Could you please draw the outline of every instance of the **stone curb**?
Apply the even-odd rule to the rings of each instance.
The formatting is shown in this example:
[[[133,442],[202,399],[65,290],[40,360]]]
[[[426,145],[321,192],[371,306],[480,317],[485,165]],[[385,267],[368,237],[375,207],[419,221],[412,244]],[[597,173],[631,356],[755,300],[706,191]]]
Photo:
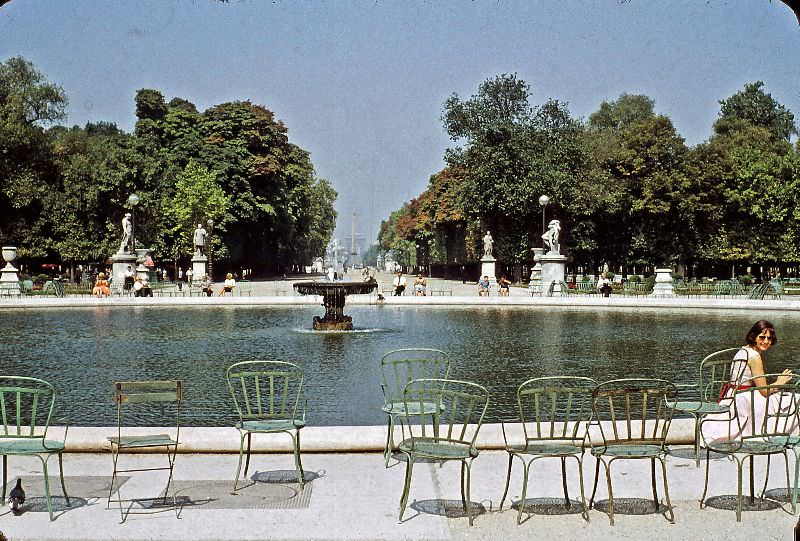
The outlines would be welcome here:
[[[341,426],[327,427],[311,426],[301,430],[301,448],[303,452],[318,453],[349,453],[382,452],[386,441],[387,426]],[[179,453],[239,453],[240,433],[232,427],[181,427]],[[116,434],[116,427],[71,427],[68,433],[66,447],[68,453],[94,453],[109,451],[108,437]],[[254,436],[253,452],[285,453],[292,451],[291,440],[287,434],[264,434]],[[488,423],[482,427],[477,444],[478,448],[484,450],[505,449],[501,423]],[[667,444],[694,444],[694,425],[692,419],[675,419],[670,427]],[[175,427],[131,427],[123,429],[126,435],[161,433],[174,433]],[[517,426],[506,427],[512,443],[522,442],[522,433]],[[49,438],[56,439],[63,437],[63,430],[59,427],[52,427],[48,433]],[[395,433],[396,442],[401,438],[401,429],[397,427]]]

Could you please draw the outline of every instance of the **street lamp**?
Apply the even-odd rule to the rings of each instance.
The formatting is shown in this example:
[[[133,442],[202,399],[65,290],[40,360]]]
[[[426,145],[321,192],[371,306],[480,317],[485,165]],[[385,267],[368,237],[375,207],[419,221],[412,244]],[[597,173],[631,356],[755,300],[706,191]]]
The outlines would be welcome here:
[[[136,205],[140,202],[140,198],[134,193],[128,197],[127,202],[132,210],[132,229],[131,233],[132,245],[132,251],[135,255],[136,251],[136,246],[135,225],[136,227],[135,209]]]
[[[543,234],[547,230],[545,217],[546,207],[550,203],[550,198],[546,195],[541,195],[538,201],[542,209],[542,228]],[[543,238],[543,247],[546,248],[546,246]]]
[[[211,242],[211,236],[214,223],[213,219],[208,219],[206,223],[208,227],[208,239],[206,244],[207,246],[208,270],[208,274],[209,280],[213,282],[213,274]]]

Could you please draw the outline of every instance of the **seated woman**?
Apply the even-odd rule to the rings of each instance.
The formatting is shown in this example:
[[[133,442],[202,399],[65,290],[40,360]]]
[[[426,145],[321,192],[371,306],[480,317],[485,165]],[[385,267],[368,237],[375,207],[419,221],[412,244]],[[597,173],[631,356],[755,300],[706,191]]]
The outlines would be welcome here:
[[[228,273],[224,282],[221,290],[219,296],[223,296],[226,294],[231,294],[236,284],[234,279],[232,273]]]
[[[768,389],[760,389],[759,392],[735,394],[735,391],[755,386],[759,387],[769,385],[765,375],[762,355],[778,342],[775,330],[770,321],[760,320],[753,325],[746,337],[746,343],[736,354],[730,369],[730,381],[723,386],[719,402],[730,406],[730,412],[707,416],[702,426],[702,436],[705,441],[726,440],[735,440],[760,429],[751,425],[758,419],[764,419],[765,408],[776,413],[790,407],[794,400],[781,399],[779,394],[770,394]],[[793,377],[792,371],[787,369],[775,378],[774,384],[781,385],[789,383]],[[797,426],[795,422],[793,432],[797,434]],[[754,419],[750,418],[752,412]]]
[[[478,282],[478,290],[479,296],[489,296],[490,287],[490,283],[488,275],[484,275]]]
[[[212,289],[212,285],[208,275],[204,275],[203,279],[201,283],[201,290],[206,296],[210,297],[213,293]]]
[[[108,281],[107,282],[105,273],[101,272],[98,276],[92,291],[92,295],[96,297],[110,297],[111,294]]]
[[[509,288],[511,281],[507,279],[503,274],[498,280],[499,292],[499,296],[509,296]]]
[[[419,273],[413,285],[413,291],[416,296],[426,296],[426,281],[422,274]]]

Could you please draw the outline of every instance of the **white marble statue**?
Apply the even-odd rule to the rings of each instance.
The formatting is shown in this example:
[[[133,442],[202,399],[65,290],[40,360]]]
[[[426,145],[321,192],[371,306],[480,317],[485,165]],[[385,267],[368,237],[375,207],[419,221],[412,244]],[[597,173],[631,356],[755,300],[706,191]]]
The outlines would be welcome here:
[[[198,224],[194,232],[193,238],[193,242],[195,249],[195,255],[200,256],[204,255],[205,242],[207,231],[203,228],[201,224]]]
[[[560,229],[560,222],[557,220],[551,220],[548,225],[548,229],[542,236],[549,249],[548,251],[548,255],[556,255],[560,254],[560,245],[558,240]]]
[[[131,213],[126,213],[123,218],[121,223],[122,223],[123,236],[118,253],[127,253],[131,247],[132,236],[133,232],[133,228],[131,220]]]
[[[493,257],[492,253],[493,249],[493,239],[489,231],[487,230],[486,234],[483,238],[484,247],[484,251],[483,256],[489,258]]]

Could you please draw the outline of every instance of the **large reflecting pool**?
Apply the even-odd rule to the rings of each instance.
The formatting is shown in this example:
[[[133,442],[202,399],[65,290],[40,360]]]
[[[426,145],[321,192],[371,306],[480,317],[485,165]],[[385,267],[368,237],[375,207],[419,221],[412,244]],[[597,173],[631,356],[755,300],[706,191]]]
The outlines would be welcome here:
[[[400,307],[348,306],[358,331],[350,333],[317,333],[310,331],[312,317],[322,310],[316,306],[263,308],[155,307],[1,311],[0,362],[3,374],[26,375],[48,379],[58,387],[58,412],[69,417],[74,425],[114,425],[116,421],[112,398],[113,380],[182,379],[185,386],[184,420],[187,425],[228,425],[235,419],[224,377],[226,366],[240,360],[263,359],[291,360],[306,368],[310,425],[357,425],[382,424],[379,358],[387,350],[405,347],[433,347],[450,352],[453,364],[452,377],[483,383],[492,392],[489,421],[510,417],[515,387],[526,378],[547,375],[587,375],[599,380],[635,376],[660,377],[683,383],[695,380],[698,360],[713,350],[741,345],[748,328],[760,316],[753,312],[731,312],[652,309],[635,310],[535,307]],[[768,315],[776,326],[780,343],[767,356],[768,369],[800,368],[800,315]]]

